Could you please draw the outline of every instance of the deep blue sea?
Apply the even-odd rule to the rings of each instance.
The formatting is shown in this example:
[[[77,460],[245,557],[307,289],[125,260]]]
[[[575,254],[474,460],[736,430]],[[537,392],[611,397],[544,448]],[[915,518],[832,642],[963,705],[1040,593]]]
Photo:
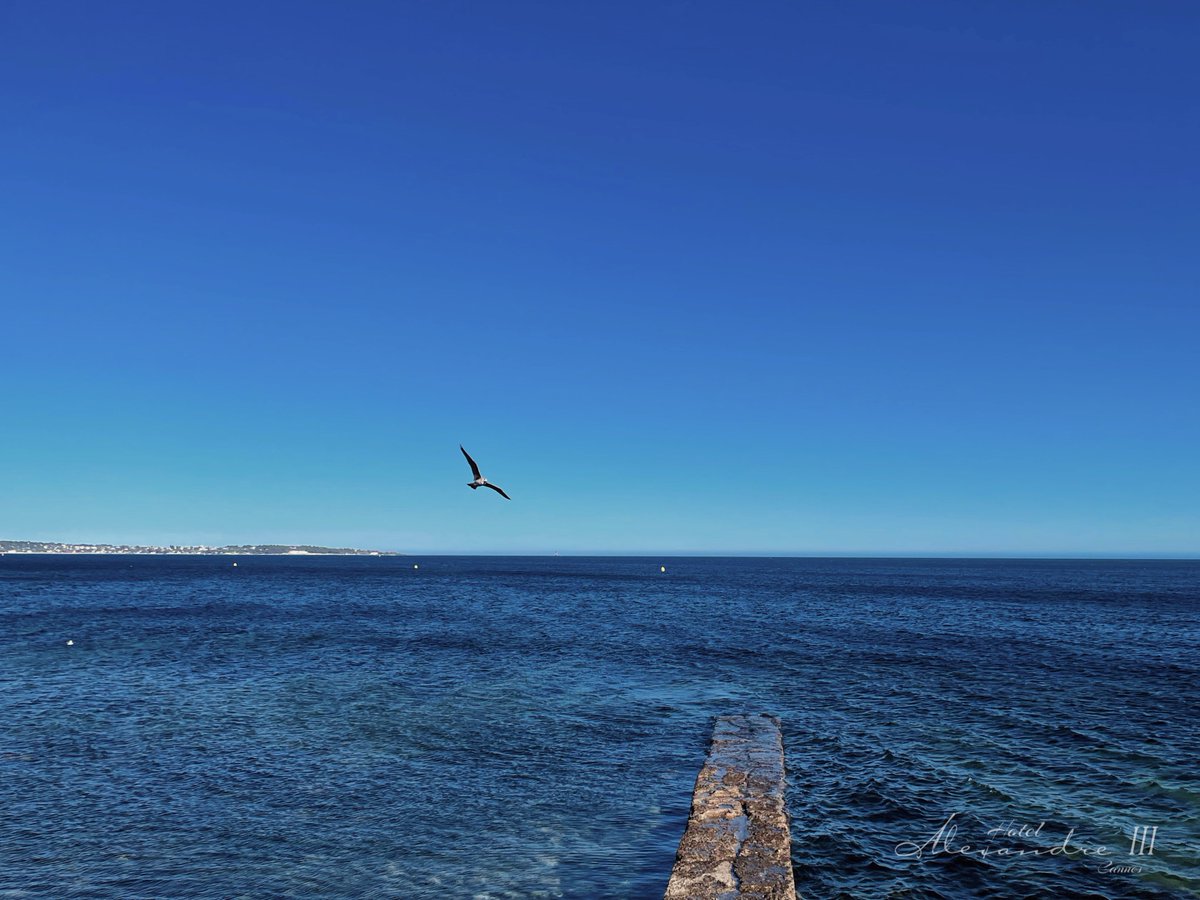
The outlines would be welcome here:
[[[783,719],[795,877],[806,898],[1162,898],[1200,895],[1200,562],[641,558],[291,558],[229,557],[29,557],[0,556],[0,897],[661,898],[716,714],[762,710]]]

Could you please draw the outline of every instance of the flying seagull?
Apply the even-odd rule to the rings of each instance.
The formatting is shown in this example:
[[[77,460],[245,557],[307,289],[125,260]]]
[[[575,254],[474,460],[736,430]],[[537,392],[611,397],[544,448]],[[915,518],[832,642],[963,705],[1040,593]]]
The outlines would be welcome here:
[[[479,487],[486,487],[494,490],[506,499],[511,499],[501,488],[496,485],[489,482],[481,474],[478,466],[460,443],[460,449],[470,466],[475,480],[467,484],[473,490]]]

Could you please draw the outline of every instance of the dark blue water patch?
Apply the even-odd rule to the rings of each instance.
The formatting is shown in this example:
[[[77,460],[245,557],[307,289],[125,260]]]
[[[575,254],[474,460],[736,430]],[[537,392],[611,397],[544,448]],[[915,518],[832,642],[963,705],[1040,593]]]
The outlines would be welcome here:
[[[662,895],[715,715],[749,709],[770,710],[784,720],[796,881],[805,897],[1181,897],[1200,890],[1200,794],[1195,689],[1200,680],[1200,565],[1195,562],[552,558],[256,558],[190,557],[6,557],[0,567],[0,891],[35,897],[656,897]],[[1015,839],[1020,858],[945,851],[907,859],[896,847],[927,838],[950,817],[973,846],[1007,822],[1043,827],[1038,839]],[[1136,828],[1157,827],[1154,854],[1129,855]],[[1070,855],[1032,852],[1069,834]],[[1082,849],[1113,847],[1111,872]]]

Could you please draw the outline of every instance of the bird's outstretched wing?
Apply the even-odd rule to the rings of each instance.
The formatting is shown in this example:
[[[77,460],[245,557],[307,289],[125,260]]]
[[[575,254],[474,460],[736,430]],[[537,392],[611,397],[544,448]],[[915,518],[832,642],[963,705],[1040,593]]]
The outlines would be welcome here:
[[[480,471],[476,463],[460,444],[460,449],[469,464],[475,479],[480,479],[481,477]]]
[[[501,488],[496,485],[489,482],[483,486],[493,489],[506,499],[511,500],[511,499]]]

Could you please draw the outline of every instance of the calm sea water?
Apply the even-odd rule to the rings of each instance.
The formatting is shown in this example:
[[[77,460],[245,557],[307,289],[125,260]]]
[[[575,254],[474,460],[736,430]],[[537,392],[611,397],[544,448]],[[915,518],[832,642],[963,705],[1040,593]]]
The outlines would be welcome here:
[[[738,559],[348,558],[204,558],[0,557],[0,897],[661,897],[715,714],[745,710],[772,711],[784,722],[796,880],[804,897],[1186,897],[1200,892],[1200,562]],[[992,835],[992,846],[1027,850],[1024,856],[948,852],[944,843],[904,857],[897,846],[926,843],[952,815],[954,850],[988,845],[990,828],[1042,828],[1035,836]],[[1142,827],[1156,828],[1152,853],[1129,854]]]

